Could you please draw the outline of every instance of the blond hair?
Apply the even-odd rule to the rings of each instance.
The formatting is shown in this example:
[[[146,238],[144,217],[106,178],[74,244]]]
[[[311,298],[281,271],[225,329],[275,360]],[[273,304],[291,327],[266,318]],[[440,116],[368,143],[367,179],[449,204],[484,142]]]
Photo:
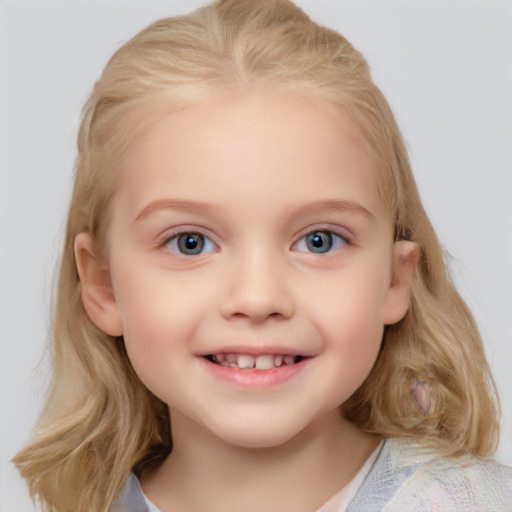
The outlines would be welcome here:
[[[53,512],[107,512],[129,473],[149,464],[158,464],[172,449],[167,406],[145,388],[131,367],[122,338],[112,338],[96,328],[84,311],[72,242],[79,232],[90,232],[100,253],[106,251],[111,201],[116,189],[118,162],[131,141],[158,118],[208,96],[212,91],[260,82],[292,91],[323,97],[342,107],[363,132],[379,167],[379,190],[394,222],[396,239],[414,240],[420,246],[420,258],[412,285],[411,307],[402,322],[386,327],[380,354],[368,378],[343,407],[345,416],[363,429],[384,436],[409,437],[446,456],[466,452],[479,456],[491,454],[498,440],[498,402],[476,323],[448,277],[441,248],[423,209],[398,127],[384,97],[373,83],[366,60],[340,34],[313,23],[302,11],[287,0],[222,0],[185,16],[158,21],[135,36],[111,58],[84,108],[78,139],[78,158],[57,291],[53,327],[53,380],[31,444],[14,459],[33,497],[38,497],[46,510]],[[416,381],[429,382],[435,397],[434,411],[425,417],[411,399],[411,386]]]

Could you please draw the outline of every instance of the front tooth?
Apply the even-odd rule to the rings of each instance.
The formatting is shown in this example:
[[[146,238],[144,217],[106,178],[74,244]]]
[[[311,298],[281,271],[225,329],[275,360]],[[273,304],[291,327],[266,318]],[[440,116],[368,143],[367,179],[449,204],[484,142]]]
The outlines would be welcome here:
[[[250,369],[254,368],[255,360],[254,356],[248,355],[239,355],[238,358],[238,367],[241,369]]]
[[[256,369],[263,370],[267,370],[275,368],[274,361],[274,356],[270,355],[262,355],[257,357],[255,361],[255,365]]]

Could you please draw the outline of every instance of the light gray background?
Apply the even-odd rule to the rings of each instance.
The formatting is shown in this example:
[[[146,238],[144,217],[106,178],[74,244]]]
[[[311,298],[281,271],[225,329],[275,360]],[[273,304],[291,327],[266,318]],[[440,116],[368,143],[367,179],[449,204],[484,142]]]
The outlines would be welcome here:
[[[452,256],[451,265],[456,283],[477,317],[502,397],[504,420],[498,459],[512,466],[512,403],[510,399],[512,350],[512,270],[512,176],[512,3],[507,0],[464,1],[405,0],[298,0],[313,18],[342,32],[369,60],[375,79],[392,105],[406,139],[424,203],[444,246]],[[48,371],[44,362],[36,369],[43,353],[48,325],[49,297],[70,188],[79,110],[109,56],[134,33],[155,19],[188,11],[204,2],[195,0],[169,1],[36,1],[0,0],[0,380],[0,512],[27,512],[33,510],[20,479],[8,461],[25,444],[40,408]]]

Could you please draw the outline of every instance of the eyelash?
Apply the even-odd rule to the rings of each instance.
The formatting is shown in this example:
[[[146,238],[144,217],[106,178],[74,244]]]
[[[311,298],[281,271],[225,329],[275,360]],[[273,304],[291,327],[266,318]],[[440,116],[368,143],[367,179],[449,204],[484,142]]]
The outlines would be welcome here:
[[[183,231],[172,234],[171,236],[166,238],[162,245],[166,247],[174,253],[184,256],[197,256],[210,253],[215,251],[217,247],[215,243],[207,236],[197,231],[189,230],[191,231]],[[184,252],[184,244],[188,242],[194,243],[193,239],[196,239],[197,247],[190,248],[191,252],[190,253]],[[207,249],[205,253],[205,248]],[[193,251],[197,250],[197,252]]]
[[[174,253],[182,256],[189,257],[198,256],[215,252],[217,248],[216,244],[207,236],[197,231],[189,230],[174,233],[166,238],[162,245]],[[316,229],[308,232],[292,245],[292,249],[299,252],[321,255],[330,253],[351,243],[347,237],[328,229]],[[326,247],[320,245],[327,243]],[[186,247],[187,242],[191,247]]]
[[[300,239],[291,247],[299,252],[306,252],[312,254],[326,254],[350,244],[350,240],[346,237],[329,229],[318,229],[310,231],[300,238]],[[328,244],[326,250],[322,250],[321,246],[316,248],[320,250],[316,250],[307,244],[314,244],[319,242],[327,242]]]

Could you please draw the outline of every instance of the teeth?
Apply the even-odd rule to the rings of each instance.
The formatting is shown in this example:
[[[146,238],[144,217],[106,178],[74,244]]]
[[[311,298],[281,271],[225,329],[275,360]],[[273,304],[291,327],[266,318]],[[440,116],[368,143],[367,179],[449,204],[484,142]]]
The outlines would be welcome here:
[[[255,365],[256,369],[262,370],[266,370],[270,369],[275,368],[274,360],[274,356],[270,355],[261,355],[263,356],[259,356],[256,358]]]
[[[239,355],[238,358],[238,368],[243,369],[250,369],[254,368],[255,363],[255,359],[253,356],[249,355]]]
[[[293,365],[300,361],[300,357],[289,355],[261,355],[256,357],[248,354],[236,354],[232,353],[226,354],[221,353],[209,356],[210,360],[222,366],[227,367],[243,369],[271,370],[286,365]]]
[[[237,365],[238,361],[238,356],[235,354],[225,354],[227,355],[223,355],[223,356],[227,362],[231,365]]]
[[[295,358],[294,356],[286,355],[284,357],[284,363],[287,365],[293,365],[295,362]]]

